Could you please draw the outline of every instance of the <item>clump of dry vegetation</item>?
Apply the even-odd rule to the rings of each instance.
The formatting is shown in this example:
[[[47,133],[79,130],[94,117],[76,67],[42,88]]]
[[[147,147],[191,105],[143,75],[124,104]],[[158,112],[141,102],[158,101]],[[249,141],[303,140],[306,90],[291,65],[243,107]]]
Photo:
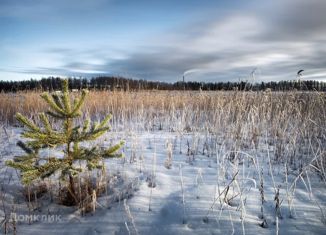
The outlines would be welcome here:
[[[275,154],[275,161],[280,162],[285,160],[296,169],[302,167],[303,162],[306,162],[312,147],[323,149],[325,145],[326,111],[326,93],[312,92],[300,92],[296,91],[288,92],[240,92],[236,91],[230,92],[172,91],[142,91],[138,92],[108,91],[91,91],[82,111],[86,116],[90,116],[95,121],[100,120],[106,113],[111,113],[113,117],[111,124],[113,130],[118,131],[124,130],[141,131],[147,131],[164,130],[178,133],[181,140],[184,133],[190,133],[197,132],[206,133],[205,147],[206,151],[216,152],[216,143],[224,142],[225,147],[231,151],[229,159],[234,160],[236,156],[235,152],[252,146],[257,149],[263,140],[269,144]],[[15,125],[14,114],[18,112],[28,117],[37,119],[35,114],[45,109],[46,104],[35,91],[11,94],[0,93],[0,122]],[[193,139],[192,143],[188,143],[188,152],[193,154],[198,152],[198,144]]]
[[[124,126],[131,121],[137,121],[138,127],[145,129],[162,129],[176,131],[183,125],[182,130],[202,130],[206,129],[215,130],[222,127],[231,128],[237,138],[242,128],[238,128],[238,125],[250,124],[251,138],[257,144],[257,138],[261,133],[261,127],[270,127],[271,134],[281,140],[283,136],[284,127],[293,127],[296,122],[306,129],[310,127],[314,130],[322,130],[326,113],[325,102],[325,93],[313,92],[232,92],[228,92],[166,91],[142,91],[138,92],[108,91],[91,91],[82,111],[87,115],[91,115],[96,119],[108,113],[113,113],[115,128],[120,124]],[[45,109],[46,105],[37,92],[22,92],[13,94],[7,93],[0,93],[0,121],[11,124],[15,122],[14,117],[15,113],[19,112],[27,116],[31,116]]]

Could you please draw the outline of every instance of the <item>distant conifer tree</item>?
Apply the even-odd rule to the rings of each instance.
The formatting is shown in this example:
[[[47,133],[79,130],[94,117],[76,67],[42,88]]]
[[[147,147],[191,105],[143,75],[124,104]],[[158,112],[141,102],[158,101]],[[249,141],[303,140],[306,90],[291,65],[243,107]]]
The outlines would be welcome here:
[[[16,118],[25,128],[21,136],[28,139],[24,142],[20,141],[16,144],[24,150],[25,155],[17,156],[12,160],[6,162],[7,165],[16,169],[20,170],[22,183],[28,185],[36,180],[49,177],[55,173],[59,172],[62,180],[68,180],[68,191],[74,199],[76,194],[75,187],[75,179],[84,169],[75,163],[81,161],[85,162],[88,170],[92,170],[96,168],[101,168],[103,163],[102,160],[106,158],[121,157],[121,154],[116,154],[116,151],[120,149],[123,144],[123,140],[118,144],[105,149],[96,146],[91,148],[86,148],[79,145],[83,142],[94,140],[109,131],[110,127],[108,123],[111,117],[110,115],[106,116],[103,121],[91,123],[90,119],[87,119],[82,126],[75,125],[75,120],[81,116],[81,109],[87,94],[87,90],[83,90],[80,97],[74,98],[70,97],[68,89],[68,80],[63,80],[62,85],[63,89],[61,94],[56,93],[52,94],[44,93],[41,96],[49,106],[49,110],[45,113],[40,113],[39,118],[43,125],[39,126],[18,112]],[[60,158],[55,156],[41,157],[38,150],[49,148],[63,147],[64,156]],[[62,125],[59,130],[54,130],[47,116],[50,116],[61,121]]]

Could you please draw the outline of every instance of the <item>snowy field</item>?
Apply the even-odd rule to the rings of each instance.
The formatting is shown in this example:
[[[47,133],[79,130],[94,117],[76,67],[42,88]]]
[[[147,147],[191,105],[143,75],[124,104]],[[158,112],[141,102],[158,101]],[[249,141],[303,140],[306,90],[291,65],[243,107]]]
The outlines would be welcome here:
[[[100,120],[109,112],[114,115],[110,123],[112,130],[94,141],[81,143],[82,148],[95,146],[106,148],[124,139],[125,143],[120,151],[125,157],[104,160],[105,169],[85,170],[75,178],[74,186],[77,203],[66,207],[67,179],[59,180],[59,174],[34,182],[29,187],[22,185],[19,171],[6,166],[5,162],[24,153],[16,144],[22,139],[21,134],[24,129],[16,123],[13,114],[20,112],[33,119],[36,125],[42,125],[36,114],[47,109],[37,93],[21,93],[22,101],[18,103],[6,94],[1,94],[6,98],[1,101],[0,147],[0,212],[1,232],[5,234],[128,234],[269,234],[326,234],[326,101],[324,93],[304,92],[118,92],[94,91],[89,94],[81,117],[74,122],[83,126],[84,119],[89,115],[94,122]],[[40,150],[40,160],[65,157],[62,147]],[[62,123],[51,118],[53,130],[61,130]],[[85,169],[80,160],[73,163]]]
[[[1,131],[1,160],[0,164],[1,194],[0,218],[3,223],[10,213],[17,221],[16,225],[17,234],[166,234],[325,234],[326,230],[325,220],[326,196],[325,178],[314,167],[325,152],[315,153],[313,157],[303,165],[293,169],[284,164],[275,163],[275,146],[263,138],[256,148],[252,146],[244,146],[240,151],[231,151],[227,148],[231,143],[218,136],[207,133],[185,133],[158,131],[148,132],[112,132],[98,140],[96,144],[105,145],[120,138],[126,139],[126,144],[122,151],[126,157],[122,159],[113,159],[106,162],[109,177],[108,191],[97,198],[96,211],[82,216],[77,208],[58,205],[49,193],[45,193],[30,205],[26,202],[20,182],[16,171],[4,165],[5,159],[10,159],[21,151],[16,145],[21,128],[3,127]],[[44,154],[57,154],[52,150],[46,150]],[[11,224],[8,223],[8,232],[12,231]]]

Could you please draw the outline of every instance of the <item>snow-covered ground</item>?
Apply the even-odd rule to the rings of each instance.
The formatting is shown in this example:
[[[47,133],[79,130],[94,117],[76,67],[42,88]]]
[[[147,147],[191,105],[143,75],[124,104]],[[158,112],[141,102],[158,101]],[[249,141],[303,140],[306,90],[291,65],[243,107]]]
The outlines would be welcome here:
[[[307,164],[297,169],[288,169],[285,164],[274,164],[273,146],[261,141],[257,149],[250,147],[231,153],[223,141],[215,141],[215,147],[205,147],[211,145],[204,133],[183,133],[154,131],[137,133],[133,132],[110,132],[96,143],[106,145],[120,138],[126,139],[126,146],[122,149],[126,158],[107,160],[107,171],[113,181],[111,188],[112,192],[97,199],[97,208],[95,213],[89,213],[84,216],[75,208],[58,205],[50,200],[50,196],[47,192],[39,200],[37,209],[31,212],[35,219],[30,223],[25,215],[29,215],[27,204],[22,195],[22,189],[17,172],[5,166],[4,162],[20,152],[16,144],[19,137],[19,129],[8,128],[0,130],[0,181],[1,185],[0,220],[4,219],[5,214],[12,213],[16,217],[18,234],[146,234],[289,234],[326,234],[326,225],[323,217],[326,212],[326,184],[313,168]],[[262,227],[261,196],[262,190],[264,195],[263,212],[268,225]],[[276,216],[276,205],[279,198],[280,216]],[[168,155],[172,150],[172,160],[168,162]],[[290,206],[292,212],[290,217]]]

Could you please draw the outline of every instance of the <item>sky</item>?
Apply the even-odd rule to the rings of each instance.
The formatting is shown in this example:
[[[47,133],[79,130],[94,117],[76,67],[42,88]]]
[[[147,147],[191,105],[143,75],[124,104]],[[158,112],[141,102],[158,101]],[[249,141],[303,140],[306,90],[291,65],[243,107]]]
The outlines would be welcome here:
[[[52,76],[71,77],[93,77],[107,75],[121,76],[130,78],[173,82],[181,80],[184,75],[186,81],[203,81],[208,82],[231,81],[273,81],[297,79],[297,71],[304,69],[301,79],[326,81],[326,0],[320,0],[201,0],[28,0],[0,0],[0,80],[22,80]]]

